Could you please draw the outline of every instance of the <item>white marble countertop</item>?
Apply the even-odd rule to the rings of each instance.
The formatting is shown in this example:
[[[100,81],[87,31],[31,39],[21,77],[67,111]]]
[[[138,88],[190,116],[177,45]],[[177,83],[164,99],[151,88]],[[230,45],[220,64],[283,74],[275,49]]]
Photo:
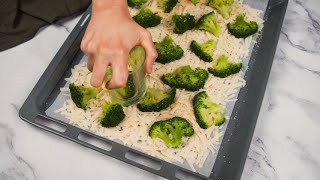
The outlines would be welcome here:
[[[271,179],[292,180],[296,179],[315,180],[320,179],[320,0],[290,0],[277,50],[260,114],[242,177],[245,180],[267,180]],[[18,111],[28,95],[61,45],[67,37],[80,17],[75,17],[65,22],[44,28],[30,41],[12,49],[0,53],[1,64],[0,69],[1,90],[0,97],[1,101],[0,106],[1,115],[0,122],[0,180],[37,180],[76,179],[80,180],[95,179],[162,179],[147,172],[121,162],[112,158],[88,149],[77,144],[41,130],[20,120],[18,116]]]

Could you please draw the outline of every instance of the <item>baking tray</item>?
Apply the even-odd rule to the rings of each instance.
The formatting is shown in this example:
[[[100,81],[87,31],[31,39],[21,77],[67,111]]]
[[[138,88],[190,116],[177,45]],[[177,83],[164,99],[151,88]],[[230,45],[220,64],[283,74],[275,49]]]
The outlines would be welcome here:
[[[182,167],[151,156],[117,142],[101,137],[92,133],[69,124],[66,122],[48,115],[46,111],[52,104],[58,95],[59,89],[65,84],[64,77],[70,75],[70,68],[83,57],[80,47],[81,40],[91,15],[91,7],[89,7],[64,43],[51,62],[33,89],[20,110],[19,115],[21,119],[40,128],[75,142],[92,149],[120,160],[163,177],[170,179],[200,179],[235,180],[240,179],[250,145],[262,101],[267,83],[273,60],[282,25],[288,2],[288,0],[269,0],[264,16],[264,27],[257,38],[257,42],[253,48],[248,67],[245,73],[246,86],[241,89],[238,95],[238,100],[234,105],[230,119],[228,123],[211,171],[208,176],[205,176]]]

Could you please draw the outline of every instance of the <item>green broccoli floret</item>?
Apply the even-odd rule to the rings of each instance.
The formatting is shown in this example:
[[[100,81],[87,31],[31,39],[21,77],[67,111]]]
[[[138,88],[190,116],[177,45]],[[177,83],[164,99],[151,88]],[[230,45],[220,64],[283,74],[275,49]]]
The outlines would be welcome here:
[[[223,108],[218,104],[214,103],[206,93],[205,91],[202,91],[195,96],[193,100],[193,106],[194,112],[197,122],[201,128],[206,129],[210,127],[214,124],[214,125],[219,126],[223,124],[225,120],[223,113]]]
[[[198,68],[197,67],[194,71],[188,64],[187,66],[183,66],[176,69],[174,72],[165,74],[161,78],[163,82],[171,87],[183,89],[190,91],[196,91],[202,88],[203,88],[204,85],[208,77],[208,72],[205,70]]]
[[[212,39],[203,43],[199,43],[193,40],[191,43],[190,47],[192,52],[196,54],[198,57],[204,61],[208,62],[212,62],[213,60],[212,55],[213,57],[213,52],[216,46],[217,42]]]
[[[176,93],[176,89],[174,88],[173,88],[166,90],[156,89],[152,88],[148,88],[144,97],[137,106],[138,109],[143,112],[158,112],[169,107],[173,102],[175,98]]]
[[[244,15],[242,14],[238,14],[236,19],[234,23],[228,23],[227,26],[229,33],[233,35],[237,38],[245,38],[254,34],[258,31],[258,26],[257,22],[253,21],[248,22],[244,20]]]
[[[131,67],[133,69],[137,69],[143,66],[143,65],[145,61],[146,54],[144,48],[141,46],[134,46],[136,47],[132,48],[129,54],[128,63],[129,67]]]
[[[86,109],[86,108],[88,101],[95,98],[99,92],[99,90],[95,88],[91,87],[87,87],[82,85],[80,86],[78,86],[73,83],[72,82],[69,86],[69,88],[71,96],[72,101],[76,104],[77,107],[82,109]]]
[[[131,7],[138,7],[139,9],[139,7],[147,2],[147,0],[127,0],[128,6]]]
[[[194,134],[194,130],[192,126],[188,121],[183,118],[179,117],[174,117],[169,119],[161,121],[156,122],[150,127],[149,132],[149,136],[152,138],[159,138],[163,140],[167,147],[175,148],[179,146],[182,142],[182,138],[185,136],[186,137],[190,137]]]
[[[230,15],[229,16],[230,12],[230,7],[234,2],[234,0],[209,0],[208,3],[208,5],[214,8],[221,14],[224,19],[228,19]]]
[[[222,55],[218,57],[216,61],[213,65],[213,67],[208,68],[208,71],[213,74],[213,75],[217,77],[224,78],[230,76],[230,75],[238,73],[240,71],[242,67],[242,63],[240,62],[238,63],[232,62],[224,55]]]
[[[116,89],[110,90],[109,92],[114,101],[121,100],[126,100],[134,96],[136,91],[135,86],[133,75],[134,74],[129,74],[126,85],[124,87]],[[140,46],[137,46],[131,49],[128,60],[128,64],[130,68],[135,69],[142,67],[145,59],[145,52],[144,48]],[[106,71],[106,74],[103,81],[108,82],[112,77],[112,68],[108,67]]]
[[[171,37],[167,35],[161,42],[155,43],[155,47],[157,51],[158,55],[156,62],[158,62],[164,64],[180,59],[183,56],[184,52],[182,48],[178,45],[175,45]]]
[[[135,86],[133,76],[131,73],[128,77],[127,82],[125,86],[121,88],[110,90],[110,94],[111,92],[112,96],[115,96],[119,98],[117,99],[121,99],[125,100],[130,98],[134,96],[135,94]]]
[[[174,7],[175,7],[178,2],[178,0],[157,0],[158,3],[164,11],[166,13],[170,13]]]
[[[199,3],[201,1],[199,0],[191,0],[191,2],[195,5]]]
[[[196,21],[193,15],[191,15],[188,13],[189,14],[181,15],[173,15],[172,19],[175,24],[175,28],[173,30],[174,33],[178,34],[182,34],[188,30],[190,30],[194,28]]]
[[[121,105],[117,104],[113,104],[106,102],[105,102],[102,107],[102,112],[98,119],[99,123],[104,127],[114,127],[121,123],[124,118],[125,118],[125,114]]]
[[[144,8],[140,10],[137,15],[133,16],[133,19],[141,26],[145,28],[154,27],[160,24],[160,23],[162,19],[163,18],[156,14],[158,13],[153,13],[150,9],[146,8]]]
[[[196,28],[200,30],[204,30],[209,32],[215,36],[218,36],[220,33],[220,27],[216,20],[214,12],[210,12],[210,13],[203,15],[198,21],[196,25]]]

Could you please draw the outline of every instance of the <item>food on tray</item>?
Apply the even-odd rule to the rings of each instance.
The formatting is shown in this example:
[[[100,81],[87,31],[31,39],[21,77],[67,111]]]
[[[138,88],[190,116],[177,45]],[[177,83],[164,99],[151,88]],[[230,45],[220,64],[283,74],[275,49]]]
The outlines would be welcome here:
[[[141,6],[141,5],[145,4],[148,0],[127,0],[127,3],[129,7],[133,7],[140,8]]]
[[[149,132],[149,136],[152,138],[158,138],[162,139],[166,146],[174,148],[178,147],[182,142],[183,137],[189,137],[193,135],[194,134],[194,130],[192,126],[186,119],[179,117],[174,117],[169,119],[155,122],[150,128]]]
[[[179,34],[183,34],[185,32],[194,28],[196,21],[194,16],[188,13],[184,15],[173,15],[173,17],[172,19],[175,24],[175,26],[173,30],[174,33]]]
[[[208,73],[205,69],[197,68],[193,69],[188,65],[176,69],[174,72],[165,74],[161,78],[163,82],[171,87],[188,90],[189,91],[197,91],[203,87],[205,83],[208,78]]]
[[[124,87],[112,90],[110,90],[111,96],[122,99],[123,100],[125,100],[130,98],[134,96],[135,94],[135,85],[134,81],[133,76],[134,75],[130,74],[129,73],[126,85]]]
[[[230,76],[230,75],[238,73],[241,69],[242,67],[242,63],[240,62],[238,63],[230,61],[227,56],[223,55],[222,55],[220,56],[219,56],[215,62],[214,62],[212,67],[208,68],[208,71],[212,74],[217,77],[224,78]]]
[[[190,47],[191,51],[196,55],[202,60],[206,62],[212,62],[213,60],[213,56],[212,58],[217,42],[215,40],[211,39],[203,43],[196,42],[195,40],[192,41]]]
[[[200,1],[201,0],[190,0],[194,5],[198,4]]]
[[[230,15],[230,7],[234,2],[234,0],[208,0],[208,5],[214,8],[221,14],[223,18],[228,19]]]
[[[144,48],[140,46],[137,46],[133,48],[132,49],[129,54],[128,62],[128,66],[133,69],[137,69],[143,66],[143,65],[145,61],[146,54]]]
[[[257,22],[253,21],[247,22],[244,18],[244,14],[238,14],[236,19],[235,22],[231,23],[228,23],[227,26],[228,30],[230,33],[231,34],[238,38],[246,38],[254,34],[258,31],[258,26]]]
[[[221,30],[219,24],[217,22],[215,15],[215,14],[213,11],[209,13],[202,16],[198,21],[196,25],[196,28],[200,30],[203,30],[209,32],[215,36],[218,36],[220,34]]]
[[[218,104],[212,101],[205,91],[203,91],[194,96],[193,105],[194,112],[197,122],[201,128],[206,129],[210,127],[214,124],[214,125],[218,126],[222,125],[225,121],[225,118],[223,114],[223,108]]]
[[[137,46],[131,49],[128,60],[128,65],[130,72],[128,76],[127,82],[125,86],[121,88],[110,90],[109,91],[110,95],[114,101],[125,101],[133,97],[136,93],[136,91],[138,87],[134,87],[136,86],[134,77],[138,77],[139,76],[131,71],[139,71],[139,68],[142,68],[144,63],[145,57],[146,56],[144,48],[140,46]],[[106,73],[104,78],[104,82],[107,83],[110,79],[111,81],[112,73],[112,69],[111,67],[107,67]],[[143,83],[142,81],[139,83]]]
[[[171,88],[167,90],[163,90],[154,88],[148,88],[144,97],[141,102],[137,104],[137,107],[140,111],[145,112],[158,112],[169,107],[174,101],[176,93],[176,89],[175,88]]]
[[[170,36],[167,35],[161,42],[156,42],[155,45],[156,51],[157,49],[158,56],[156,60],[156,62],[158,62],[164,64],[177,60],[181,59],[184,53],[183,49],[178,45],[175,45],[175,44]]]
[[[113,104],[108,102],[104,102],[102,106],[102,112],[98,119],[99,123],[104,127],[110,128],[108,127],[114,127],[121,123],[125,117],[125,114],[121,105],[117,104]]]
[[[177,4],[178,2],[178,0],[157,0],[158,3],[165,13],[170,13]]]
[[[160,24],[162,17],[153,12],[148,8],[144,8],[140,10],[136,15],[132,17],[134,20],[136,22],[141,26],[145,28],[154,27]]]
[[[150,10],[152,14],[159,16],[162,20],[158,20],[157,25],[147,29],[151,34],[159,55],[158,62],[153,65],[153,72],[145,78],[148,89],[145,98],[137,105],[123,106],[117,105],[110,95],[110,91],[103,86],[96,96],[86,104],[86,110],[79,108],[69,97],[57,112],[64,116],[70,124],[86,130],[108,139],[116,141],[150,155],[200,173],[201,174],[208,169],[212,169],[214,158],[219,148],[232,108],[228,103],[236,101],[236,97],[240,88],[246,84],[240,71],[242,61],[246,64],[251,51],[250,47],[256,36],[250,36],[246,38],[237,38],[228,31],[227,24],[235,22],[238,14],[244,14],[247,22],[256,21],[260,29],[264,23],[260,16],[260,11],[242,3],[242,1],[237,0],[230,6],[229,19],[227,20],[215,9],[209,6],[206,0],[200,0],[198,4],[194,5],[191,0],[179,0],[170,13],[165,13],[159,6],[158,0],[149,0],[140,7]],[[177,133],[168,135],[167,143],[162,139],[149,137],[149,128],[153,126],[160,120],[167,120],[177,116],[183,118],[193,131],[193,135],[189,137],[183,136],[181,142],[170,138],[179,137]],[[71,76],[65,80],[77,86],[91,87],[90,80],[92,74],[87,68],[85,61],[73,67]],[[190,14],[200,21],[196,22],[196,27],[181,34],[174,33],[175,24],[171,18],[175,15],[185,15]],[[144,51],[140,47],[129,60],[130,66],[132,57],[145,57]],[[129,8],[130,13],[133,17],[142,9],[134,8]],[[150,24],[154,19],[147,21],[141,17],[143,23]],[[106,79],[111,77],[113,72],[109,69]],[[110,120],[111,114],[119,114]],[[103,128],[100,122],[104,123],[108,128]],[[192,104],[197,102],[197,108]],[[173,1],[161,1],[169,3]],[[63,91],[69,91],[65,87]],[[172,125],[168,123],[170,130]]]
[[[91,87],[89,87],[81,85],[78,86],[73,83],[72,82],[69,86],[70,94],[71,94],[71,98],[78,108],[85,109],[87,109],[86,108],[88,101],[95,98],[99,92],[99,90],[95,88]]]

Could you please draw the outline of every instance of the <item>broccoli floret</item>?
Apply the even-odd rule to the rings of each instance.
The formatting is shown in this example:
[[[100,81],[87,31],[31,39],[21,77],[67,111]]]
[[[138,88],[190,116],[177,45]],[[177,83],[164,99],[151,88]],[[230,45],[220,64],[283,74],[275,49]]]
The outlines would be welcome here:
[[[201,1],[199,0],[191,0],[191,2],[195,5],[199,3]]]
[[[213,67],[208,68],[208,71],[213,74],[213,75],[217,77],[224,78],[230,76],[230,75],[238,73],[241,69],[242,68],[242,64],[240,61],[239,63],[231,62],[225,55],[220,55],[214,64]]]
[[[163,82],[171,87],[183,89],[190,91],[196,91],[202,88],[203,88],[204,85],[208,77],[208,72],[205,70],[198,68],[197,68],[193,70],[188,64],[187,66],[183,66],[176,69],[174,72],[165,74],[161,78]]]
[[[220,27],[216,20],[214,12],[210,12],[210,13],[203,15],[199,20],[196,25],[196,28],[200,30],[204,30],[209,32],[215,36],[218,36],[220,33]]]
[[[178,2],[178,0],[157,0],[158,3],[164,11],[166,13],[170,13],[174,7],[175,7]]]
[[[110,94],[111,93],[116,93],[117,98],[118,97],[124,100],[128,99],[134,96],[135,94],[135,86],[133,76],[131,73],[128,77],[126,85],[124,87],[112,90],[111,90]],[[115,95],[115,94],[112,94],[114,95]]]
[[[181,15],[173,15],[172,19],[175,24],[175,28],[173,30],[174,33],[178,34],[182,34],[188,30],[190,30],[194,28],[196,21],[193,15],[191,15],[188,13],[189,14]]]
[[[205,91],[202,91],[195,96],[193,100],[193,104],[194,112],[197,122],[201,128],[206,129],[210,127],[214,124],[214,125],[219,126],[223,124],[225,120],[223,113],[223,108],[218,104],[214,103],[206,93]]]
[[[87,87],[82,85],[80,86],[78,86],[73,83],[72,82],[69,86],[69,88],[71,96],[72,101],[76,104],[77,107],[82,109],[86,109],[86,108],[88,101],[95,98],[99,92],[99,90],[95,88],[91,87]]]
[[[134,96],[135,94],[135,86],[134,81],[133,74],[129,74],[126,85],[124,87],[116,89],[110,90],[109,92],[113,98],[114,101],[121,100],[126,100]],[[143,64],[145,59],[145,52],[144,48],[140,46],[137,46],[131,49],[128,60],[128,64],[130,68],[135,69],[142,67]],[[104,81],[107,82],[110,80],[111,80],[112,74],[112,68],[110,67],[108,67],[106,71],[106,75],[105,76]]]
[[[217,13],[220,13],[224,19],[228,19],[229,17],[230,11],[230,7],[234,2],[234,0],[209,0],[208,3],[208,5],[214,8],[219,12]]]
[[[185,136],[186,137],[190,137],[194,134],[194,130],[192,126],[188,121],[183,118],[179,117],[174,117],[169,119],[161,121],[156,122],[150,127],[149,132],[149,136],[152,138],[159,138],[163,140],[167,147],[177,148],[182,142],[182,138]]]
[[[125,118],[125,114],[121,105],[117,104],[113,104],[106,102],[105,102],[102,107],[102,112],[98,119],[99,123],[104,127],[114,127],[121,123],[124,118]]]
[[[242,14],[238,14],[236,19],[234,23],[228,23],[227,26],[229,33],[233,35],[237,38],[245,38],[254,34],[258,31],[258,26],[257,22],[253,21],[248,22],[244,20],[244,15]]]
[[[212,62],[213,60],[212,55],[213,57],[213,52],[215,48],[217,43],[213,40],[209,40],[203,43],[199,43],[193,40],[190,47],[192,52],[196,54],[198,57],[204,61],[208,62]]]
[[[158,55],[156,62],[158,62],[164,64],[180,59],[183,56],[184,52],[182,48],[178,45],[175,45],[171,37],[167,35],[161,42],[155,43],[155,47],[157,51]]]
[[[141,46],[134,46],[136,47],[132,48],[129,54],[128,63],[129,67],[131,67],[133,69],[137,69],[143,66],[145,60],[146,54],[144,48]]]
[[[128,6],[133,7],[138,7],[139,9],[139,7],[147,2],[147,0],[127,0]]]
[[[138,109],[143,112],[158,112],[169,107],[173,102],[175,98],[176,93],[176,89],[174,88],[173,88],[166,90],[155,89],[153,88],[148,88],[144,97],[142,100],[137,106]]]
[[[153,13],[150,9],[146,8],[144,8],[140,10],[137,15],[133,16],[133,19],[141,26],[145,28],[154,27],[160,24],[162,17],[161,17],[155,13]]]

